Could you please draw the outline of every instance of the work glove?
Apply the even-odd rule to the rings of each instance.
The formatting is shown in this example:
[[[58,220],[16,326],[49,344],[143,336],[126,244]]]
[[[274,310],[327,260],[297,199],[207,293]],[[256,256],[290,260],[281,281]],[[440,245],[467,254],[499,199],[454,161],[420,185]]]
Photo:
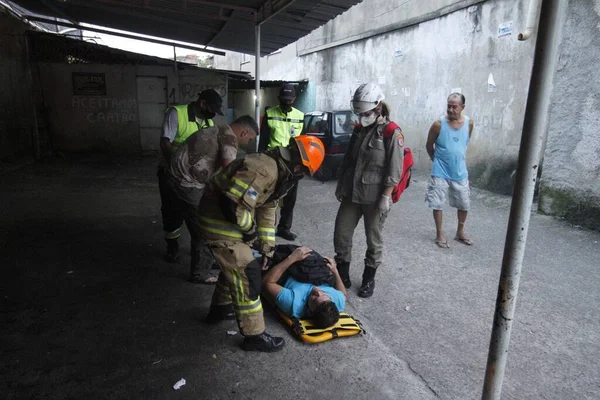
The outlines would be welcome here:
[[[381,195],[378,205],[378,209],[383,213],[384,213],[388,212],[391,208],[392,201],[390,196],[385,195]]]

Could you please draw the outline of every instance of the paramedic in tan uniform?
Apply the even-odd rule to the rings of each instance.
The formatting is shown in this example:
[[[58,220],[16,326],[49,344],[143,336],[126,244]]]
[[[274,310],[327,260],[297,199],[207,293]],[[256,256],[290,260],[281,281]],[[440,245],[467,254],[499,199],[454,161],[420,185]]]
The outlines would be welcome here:
[[[316,137],[301,136],[293,139],[288,147],[278,147],[263,153],[253,153],[234,161],[211,178],[199,208],[200,234],[205,239],[221,269],[207,318],[208,323],[235,317],[244,339],[242,349],[269,352],[278,351],[284,347],[284,338],[273,337],[266,333],[260,296],[262,285],[261,269],[266,269],[275,247],[275,222],[277,203],[306,172],[314,174],[323,162],[325,154],[323,143]],[[253,254],[252,246],[263,255],[260,263]]]
[[[364,298],[372,297],[375,285],[374,276],[382,260],[383,240],[382,232],[385,220],[392,204],[391,194],[395,185],[399,182],[402,170],[404,138],[399,128],[388,138],[383,138],[383,132],[389,121],[389,109],[383,102],[385,96],[378,86],[370,83],[359,86],[352,99],[353,111],[360,117],[360,124],[354,130],[340,169],[340,177],[336,190],[336,197],[341,203],[336,217],[334,239],[335,257],[342,281],[348,289],[351,285],[349,270],[351,261],[352,241],[354,231],[360,219],[364,217],[364,222],[367,245],[361,286],[358,295]]]

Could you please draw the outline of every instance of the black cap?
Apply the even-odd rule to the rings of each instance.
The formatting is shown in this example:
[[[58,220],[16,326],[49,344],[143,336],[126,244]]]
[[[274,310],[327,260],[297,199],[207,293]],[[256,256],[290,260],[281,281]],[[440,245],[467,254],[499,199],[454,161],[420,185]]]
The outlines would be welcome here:
[[[212,109],[212,111],[219,115],[223,116],[224,115],[221,109],[223,102],[222,97],[213,89],[207,89],[199,93],[198,100],[204,100],[208,106]]]
[[[296,96],[295,87],[291,84],[287,83],[283,83],[281,86],[279,93],[279,98],[285,100],[295,100]]]

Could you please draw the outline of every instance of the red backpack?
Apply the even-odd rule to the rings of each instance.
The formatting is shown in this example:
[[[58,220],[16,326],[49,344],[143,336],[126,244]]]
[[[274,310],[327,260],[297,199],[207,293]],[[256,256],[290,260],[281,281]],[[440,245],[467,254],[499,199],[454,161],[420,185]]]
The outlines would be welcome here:
[[[393,203],[398,202],[404,190],[409,187],[411,175],[411,170],[414,164],[412,152],[410,148],[404,147],[404,153],[403,166],[401,176],[398,184],[394,188],[391,195]],[[402,129],[394,122],[390,122],[384,129],[382,136],[385,138],[390,138],[393,134],[396,129]]]

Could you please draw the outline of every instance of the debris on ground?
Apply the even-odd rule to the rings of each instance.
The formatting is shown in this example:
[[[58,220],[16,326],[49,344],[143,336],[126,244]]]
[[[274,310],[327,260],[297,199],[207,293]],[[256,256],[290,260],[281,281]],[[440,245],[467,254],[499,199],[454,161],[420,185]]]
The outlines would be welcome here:
[[[186,384],[186,380],[183,378],[181,378],[178,382],[177,381],[173,387],[173,389],[178,390],[183,386]]]

